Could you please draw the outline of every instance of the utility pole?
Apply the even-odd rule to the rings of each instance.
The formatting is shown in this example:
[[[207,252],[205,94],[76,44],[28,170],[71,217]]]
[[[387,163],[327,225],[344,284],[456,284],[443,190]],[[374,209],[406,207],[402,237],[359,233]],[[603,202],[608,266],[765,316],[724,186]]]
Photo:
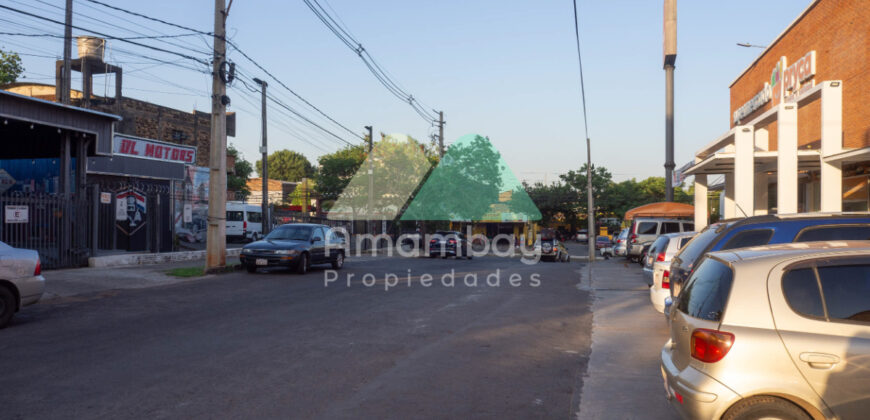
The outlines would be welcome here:
[[[674,74],[677,49],[677,40],[676,36],[677,26],[677,0],[664,0],[663,29],[663,54],[664,68],[666,75],[666,138],[665,187],[666,201],[670,202],[674,200],[673,179],[673,172],[675,167],[674,158]]]
[[[445,123],[443,115],[443,111],[439,111],[439,123],[438,121],[439,129],[439,157],[443,157],[445,152],[444,145],[444,125]]]
[[[206,271],[224,269],[226,262],[226,106],[229,102],[226,92],[226,85],[221,76],[221,70],[224,65],[226,58],[225,24],[228,12],[225,6],[225,0],[215,0],[214,21],[214,44],[212,73],[213,77],[212,92],[212,114],[211,118],[209,192]]]
[[[368,164],[368,176],[369,184],[368,203],[367,207],[368,211],[368,233],[373,233],[374,228],[373,225],[373,220],[374,210],[373,212],[374,199],[373,161],[372,151],[373,149],[373,126],[365,126],[367,133],[367,142],[368,154],[367,158]]]
[[[262,231],[263,235],[267,234],[270,230],[271,219],[269,214],[268,165],[267,132],[267,96],[266,92],[267,86],[267,82],[257,78],[252,79],[261,86],[262,102],[261,101],[262,124],[261,130],[262,134],[262,143],[260,149],[262,156],[262,214],[263,218],[262,227]]]
[[[591,265],[595,260],[595,243],[597,236],[597,232],[595,232],[593,187],[592,178],[593,175],[591,153],[591,140],[587,137],[586,141],[587,145],[587,230],[588,260]]]
[[[73,0],[66,0],[64,36],[63,65],[63,72],[61,80],[61,86],[57,86],[61,91],[60,95],[61,103],[66,104],[70,104],[71,76],[71,50],[72,34]]]

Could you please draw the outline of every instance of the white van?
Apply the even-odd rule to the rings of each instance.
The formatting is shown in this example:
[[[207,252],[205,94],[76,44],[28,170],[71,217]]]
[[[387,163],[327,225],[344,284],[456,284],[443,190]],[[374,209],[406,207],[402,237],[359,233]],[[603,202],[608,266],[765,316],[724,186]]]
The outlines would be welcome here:
[[[262,210],[261,206],[231,201],[226,203],[226,236],[228,241],[232,239],[237,240],[245,240],[256,241],[263,237],[262,223],[263,219]]]

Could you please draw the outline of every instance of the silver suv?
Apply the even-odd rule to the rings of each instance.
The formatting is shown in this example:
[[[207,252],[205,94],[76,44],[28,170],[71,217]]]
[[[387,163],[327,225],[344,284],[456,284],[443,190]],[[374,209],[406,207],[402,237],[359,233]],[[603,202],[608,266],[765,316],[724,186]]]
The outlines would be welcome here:
[[[852,419],[865,418],[870,410],[870,241],[781,244],[710,253],[692,273],[672,309],[671,336],[661,352],[661,367],[668,399],[682,416],[688,418],[743,419],[772,418],[799,419],[832,418]]]

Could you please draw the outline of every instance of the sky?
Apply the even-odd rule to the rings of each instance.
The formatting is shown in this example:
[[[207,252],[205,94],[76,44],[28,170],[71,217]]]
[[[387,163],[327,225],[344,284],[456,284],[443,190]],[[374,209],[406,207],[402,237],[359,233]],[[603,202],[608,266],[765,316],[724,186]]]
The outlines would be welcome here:
[[[494,0],[457,1],[319,0],[361,43],[394,80],[432,110],[444,110],[446,144],[470,133],[488,136],[519,180],[553,182],[561,173],[578,168],[587,161],[571,0],[522,1]],[[664,175],[664,72],[662,68],[662,0],[578,0],[581,44],[593,164],[609,168],[616,181]],[[355,53],[346,47],[316,17],[302,1],[234,0],[227,23],[229,39],[290,88],[359,136],[371,124],[375,133],[403,133],[423,141],[437,129],[381,86]],[[729,85],[763,50],[736,46],[737,41],[767,46],[807,7],[811,0],[789,0],[708,2],[678,1],[678,51],[675,76],[675,159],[677,168],[690,161],[695,151],[729,129]],[[109,40],[105,61],[124,67],[124,95],[184,110],[210,111],[210,75],[203,72],[205,66],[186,59]],[[337,139],[269,104],[269,150],[298,150],[316,164],[316,157],[362,140],[318,115],[270,79],[269,90],[299,112],[343,139]],[[74,25],[118,36],[133,36],[132,32],[182,34],[182,30],[126,15],[85,0],[75,0]],[[213,30],[213,2],[202,0],[116,0],[116,6],[205,31]],[[237,111],[237,135],[228,139],[250,162],[259,159],[260,127],[259,95],[237,82],[229,89],[230,111]],[[53,84],[53,61],[63,53],[61,39],[0,35],[0,48],[23,53],[26,80]],[[0,31],[61,34],[63,26],[1,10]],[[64,0],[0,0],[0,4],[62,21]],[[140,41],[208,60],[207,38],[187,36],[168,40],[176,46],[153,40]],[[248,77],[267,77],[237,52],[230,49],[229,57]],[[95,80],[95,93],[115,92],[110,80]],[[190,69],[157,61],[178,63]],[[88,32],[74,29],[74,36]]]

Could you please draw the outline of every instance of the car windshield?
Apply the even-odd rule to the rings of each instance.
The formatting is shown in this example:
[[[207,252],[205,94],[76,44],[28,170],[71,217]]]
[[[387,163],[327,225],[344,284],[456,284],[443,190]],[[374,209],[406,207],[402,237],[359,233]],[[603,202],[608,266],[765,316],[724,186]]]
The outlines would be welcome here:
[[[724,225],[718,224],[714,224],[709,226],[691,240],[685,246],[675,258],[685,267],[689,267],[701,256],[703,252],[714,239],[718,236],[719,227]]]
[[[284,226],[276,229],[266,236],[266,240],[309,240],[312,230],[311,226]]]

